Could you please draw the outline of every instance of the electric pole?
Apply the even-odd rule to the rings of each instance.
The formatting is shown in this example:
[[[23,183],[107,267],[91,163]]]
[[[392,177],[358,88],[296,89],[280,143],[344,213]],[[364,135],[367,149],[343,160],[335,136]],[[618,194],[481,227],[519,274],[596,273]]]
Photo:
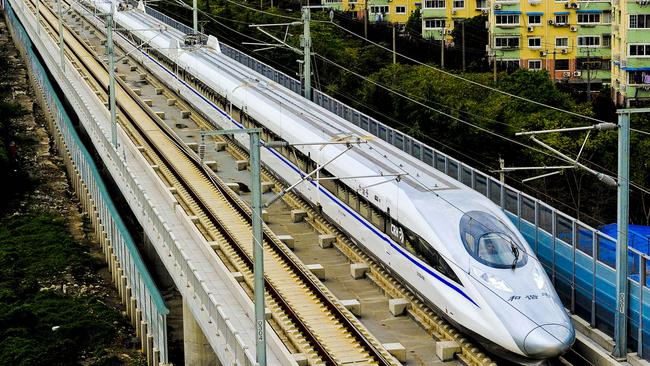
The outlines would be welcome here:
[[[440,58],[441,58],[440,62],[441,66],[441,70],[445,68],[444,63],[444,57],[445,39],[445,30],[443,27],[440,32],[441,32],[441,53]]]
[[[590,100],[591,88],[591,66],[590,53],[590,49],[587,48],[587,95],[589,98]]]
[[[396,64],[396,26],[394,25],[392,29],[392,36],[393,54],[393,64]]]
[[[556,81],[556,59],[557,51],[555,48],[553,51],[553,72],[552,79],[555,84]]]
[[[64,42],[63,25],[62,4],[62,0],[58,0],[57,5],[58,3],[59,29],[59,39],[60,57],[60,61],[62,72],[66,73],[65,72],[65,57]]]
[[[502,184],[505,183],[505,161],[503,158],[499,157],[499,165],[500,181]]]
[[[368,8],[367,1],[369,0],[364,0],[364,36],[367,40],[368,36]]]
[[[617,308],[615,312],[615,347],[613,351],[613,356],[617,358],[625,359],[627,355],[627,339],[628,335],[627,318],[629,292],[628,283],[628,241],[629,219],[629,168],[630,146],[629,142],[630,128],[630,117],[631,109],[617,110],[618,116],[618,180],[617,203],[617,235],[616,258],[616,276]]]
[[[494,50],[493,57],[493,80],[496,85],[497,82],[497,54],[496,50]]]
[[[311,100],[311,47],[310,24],[310,7],[303,7],[302,12],[303,23],[304,33],[301,41],[303,49],[303,58],[304,62],[303,67],[304,93],[304,97],[309,100]]]
[[[113,38],[113,26],[114,6],[114,2],[111,2],[110,11],[107,17],[106,23],[107,27],[107,48],[109,67],[109,103],[111,123],[111,136],[113,145],[117,150],[117,131],[116,112],[115,89],[115,60]]]
[[[464,73],[466,69],[466,68],[465,39],[465,21],[463,20],[461,24],[462,46],[462,69]]]
[[[198,32],[198,7],[197,0],[193,0],[193,29],[195,34],[199,33]]]
[[[256,359],[259,366],[266,366],[267,362],[266,357],[266,332],[265,325],[266,323],[264,297],[264,273],[262,223],[261,182],[260,136],[261,129],[251,129],[249,134],[250,136],[250,156],[251,180],[252,204],[253,213],[252,218],[253,243],[254,249],[254,286],[255,308],[255,316],[257,325],[256,350]]]

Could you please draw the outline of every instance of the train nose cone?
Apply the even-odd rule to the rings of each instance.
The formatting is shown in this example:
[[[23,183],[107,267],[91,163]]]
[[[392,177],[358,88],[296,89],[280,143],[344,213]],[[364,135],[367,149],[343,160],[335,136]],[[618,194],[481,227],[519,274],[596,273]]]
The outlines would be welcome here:
[[[559,324],[547,324],[539,326],[528,333],[524,341],[524,350],[527,356],[536,359],[543,359],[555,357],[563,353],[573,344],[575,337],[575,333],[572,327],[571,329]]]

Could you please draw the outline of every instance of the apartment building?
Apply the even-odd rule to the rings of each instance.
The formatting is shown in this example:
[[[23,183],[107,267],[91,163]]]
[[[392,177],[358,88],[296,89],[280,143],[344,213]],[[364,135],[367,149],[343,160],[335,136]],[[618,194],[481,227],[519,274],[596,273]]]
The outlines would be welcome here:
[[[411,13],[415,10],[421,7],[421,1],[405,0],[323,0],[323,5],[328,6],[337,10],[349,12],[356,18],[362,19],[367,9],[368,14],[368,21],[373,22],[382,21],[392,23],[406,23]]]
[[[462,20],[483,14],[488,15],[489,43],[486,47],[487,53],[500,70],[519,68],[548,71],[552,78],[557,81],[595,85],[600,84],[611,85],[612,97],[618,105],[650,105],[650,0],[420,0],[325,0],[325,4],[343,11],[349,11],[362,19],[367,9],[369,22],[382,21],[397,23],[405,23],[413,11],[421,11],[423,37],[439,40],[443,37],[448,41],[452,41],[451,32]]]
[[[613,0],[613,11],[616,23],[612,26],[613,41],[612,64],[612,97],[619,106],[650,106],[650,0],[623,0],[619,1]]]
[[[414,11],[420,11],[422,19],[422,37],[439,40],[444,36],[447,41],[452,41],[451,33],[454,27],[459,21],[489,12],[488,0],[356,0],[324,0],[323,4],[338,10],[349,12],[359,19],[363,18],[367,8],[369,22],[375,22],[380,21],[404,24]]]
[[[612,14],[610,1],[502,0],[492,0],[489,16],[490,43],[486,49],[492,60],[496,60],[498,69],[521,68],[533,70],[547,70],[553,79],[574,82],[610,82],[610,66],[612,38],[611,33]]]
[[[423,37],[431,39],[439,40],[444,36],[447,41],[451,41],[451,35],[452,31],[457,24],[464,19],[471,18],[483,14],[489,14],[488,0],[424,0],[421,4],[422,29]]]

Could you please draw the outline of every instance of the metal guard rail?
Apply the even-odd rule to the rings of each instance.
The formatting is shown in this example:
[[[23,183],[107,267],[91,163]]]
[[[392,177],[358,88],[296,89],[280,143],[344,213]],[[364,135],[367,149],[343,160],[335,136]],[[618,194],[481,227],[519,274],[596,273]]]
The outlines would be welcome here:
[[[129,285],[146,322],[149,326],[154,337],[154,346],[160,351],[160,363],[168,363],[167,334],[166,316],[169,312],[134,243],[111,198],[92,158],[81,141],[55,90],[50,82],[46,72],[32,48],[32,41],[16,16],[11,5],[6,1],[6,12],[14,30],[14,34],[19,41],[26,57],[27,64],[31,71],[36,83],[43,93],[45,102],[55,123],[63,138],[72,158],[73,163],[85,184],[96,206],[101,223],[120,263],[124,270]],[[52,58],[46,53],[42,53],[43,58]]]
[[[591,325],[613,335],[613,326],[615,303],[615,239],[604,233],[519,190],[502,183],[498,180],[379,121],[337,100],[318,90],[313,90],[313,102],[411,155],[489,198],[503,209],[527,239],[552,279],[557,291],[564,303],[572,312],[589,321]],[[628,302],[629,332],[629,345],[637,345],[637,352],[642,358],[650,357],[650,303],[650,290],[648,286],[649,256],[634,248],[630,248],[628,253],[629,261],[628,270],[629,274],[630,298]],[[234,48],[220,42],[221,52],[296,93],[301,94],[301,86],[299,81],[257,60]],[[194,32],[191,28],[146,5],[146,13],[184,33]]]
[[[241,338],[237,330],[222,309],[222,306],[215,297],[206,287],[205,283],[183,251],[179,242],[171,232],[168,224],[161,220],[155,205],[144,191],[131,170],[125,163],[120,155],[112,146],[110,139],[110,132],[101,127],[97,121],[108,121],[108,112],[105,108],[97,109],[95,101],[86,101],[78,90],[85,90],[84,95],[95,95],[86,85],[75,78],[71,78],[66,74],[62,75],[58,72],[59,85],[66,95],[72,95],[70,102],[77,113],[80,120],[93,141],[98,152],[107,154],[109,163],[119,169],[119,174],[113,174],[119,186],[119,180],[126,185],[126,189],[121,189],[128,201],[136,203],[139,209],[133,211],[143,227],[151,228],[153,234],[148,236],[153,240],[157,240],[168,252],[175,262],[175,267],[179,269],[180,276],[186,279],[186,285],[201,303],[201,308],[206,309],[210,323],[214,325],[214,333],[219,337],[223,337],[224,349],[222,362],[233,365],[252,366],[256,364],[254,355]],[[37,48],[48,51],[40,53],[53,65],[57,65],[58,48],[52,45],[44,43],[40,37],[35,42]],[[30,13],[29,19],[31,30],[35,21]],[[74,69],[72,64],[68,62],[66,69]]]

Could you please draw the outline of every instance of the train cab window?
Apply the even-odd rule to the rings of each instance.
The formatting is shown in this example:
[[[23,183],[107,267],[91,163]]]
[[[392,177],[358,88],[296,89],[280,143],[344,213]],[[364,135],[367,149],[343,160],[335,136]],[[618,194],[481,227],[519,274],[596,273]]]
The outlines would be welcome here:
[[[512,231],[508,228],[494,216],[486,212],[476,211],[467,212],[461,219],[460,224],[460,235],[466,249],[477,261],[488,266],[496,268],[514,268],[522,266],[526,263],[526,257],[524,249]]]

